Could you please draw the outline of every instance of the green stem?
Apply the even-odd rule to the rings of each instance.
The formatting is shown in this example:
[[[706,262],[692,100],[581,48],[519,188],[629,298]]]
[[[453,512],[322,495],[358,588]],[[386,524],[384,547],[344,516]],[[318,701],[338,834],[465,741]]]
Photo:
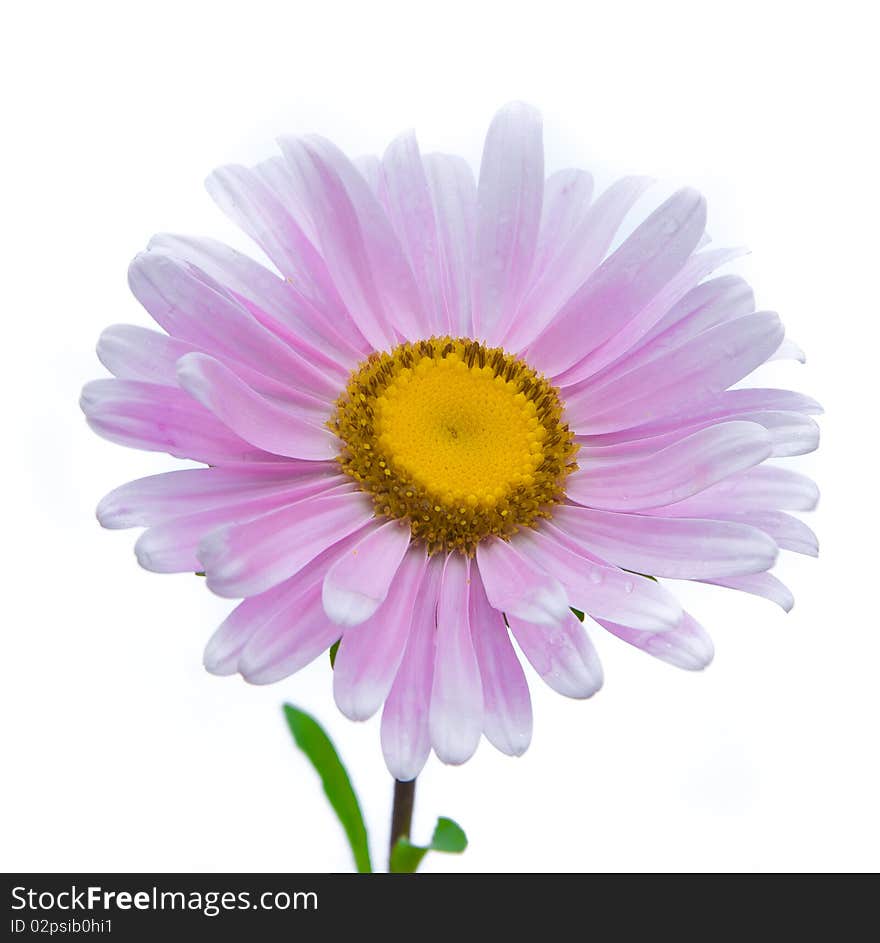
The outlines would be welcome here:
[[[414,806],[416,779],[405,782],[395,780],[389,849],[389,871],[390,869],[390,857],[399,838],[404,837],[408,838],[410,833]]]

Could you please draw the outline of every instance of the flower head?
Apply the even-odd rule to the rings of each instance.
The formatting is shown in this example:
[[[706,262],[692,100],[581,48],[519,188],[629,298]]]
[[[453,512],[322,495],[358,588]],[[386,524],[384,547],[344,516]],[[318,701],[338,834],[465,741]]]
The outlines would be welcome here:
[[[761,595],[790,609],[791,593],[769,573],[780,548],[816,553],[815,537],[786,511],[813,507],[818,495],[810,479],[766,460],[816,448],[815,401],[793,392],[736,385],[769,358],[797,354],[775,313],[756,311],[752,292],[742,278],[711,274],[736,253],[706,247],[704,200],[692,190],[677,191],[610,252],[620,225],[649,183],[624,177],[594,199],[591,176],[577,169],[544,175],[540,119],[531,108],[516,103],[501,110],[490,127],[477,183],[464,160],[443,154],[422,155],[412,134],[396,139],[382,157],[352,161],[322,138],[283,139],[280,156],[252,168],[225,167],[207,181],[212,196],[267,254],[277,273],[214,241],[159,235],[130,266],[131,288],[163,332],[118,325],[102,334],[97,353],[114,377],[86,385],[82,404],[92,429],[114,441],[203,463],[126,484],[101,501],[98,516],[104,527],[147,527],[135,546],[141,565],[158,572],[203,571],[213,592],[242,600],[207,643],[207,670],[264,684],[286,678],[340,639],[333,680],[336,703],[349,718],[364,719],[384,705],[381,742],[390,771],[400,780],[417,776],[432,747],[443,761],[460,764],[472,755],[482,734],[504,753],[523,753],[532,735],[528,686],[510,636],[544,681],[568,697],[590,697],[603,681],[591,638],[572,608],[622,640],[682,668],[701,669],[712,659],[712,641],[657,578],[697,580]]]

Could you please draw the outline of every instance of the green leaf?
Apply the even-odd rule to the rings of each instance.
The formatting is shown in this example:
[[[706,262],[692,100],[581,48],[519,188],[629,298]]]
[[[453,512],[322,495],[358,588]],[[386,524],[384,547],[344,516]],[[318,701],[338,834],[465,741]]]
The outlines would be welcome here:
[[[359,803],[347,772],[339,757],[333,744],[318,722],[308,714],[286,703],[283,711],[297,745],[311,762],[321,779],[324,791],[346,833],[359,873],[372,873],[367,836],[367,832]]]
[[[429,849],[446,853],[461,853],[466,850],[468,842],[464,830],[454,821],[448,818],[439,817]]]
[[[203,571],[197,571],[196,570],[195,575],[201,577],[205,577],[207,572]]]
[[[329,656],[331,667],[331,669],[335,668],[335,662],[337,653],[340,645],[341,639],[340,637],[330,648],[329,651]]]
[[[392,873],[414,873],[429,850],[447,853],[461,853],[467,848],[467,839],[465,833],[457,823],[450,819],[441,817],[437,822],[430,844],[426,846],[418,846],[411,843],[407,837],[401,837],[396,843],[391,856],[390,869]]]
[[[573,607],[571,607],[571,610],[576,617],[577,617],[579,621],[583,622],[585,617],[584,612]]]

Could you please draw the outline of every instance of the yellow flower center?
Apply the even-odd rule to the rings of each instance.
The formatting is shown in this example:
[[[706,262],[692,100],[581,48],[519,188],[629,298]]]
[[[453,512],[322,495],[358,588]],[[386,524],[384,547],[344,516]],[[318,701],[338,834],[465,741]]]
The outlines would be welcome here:
[[[372,354],[353,373],[328,425],[344,443],[339,459],[344,471],[372,496],[377,514],[407,520],[414,538],[424,542],[429,552],[456,551],[471,554],[479,540],[490,535],[506,537],[548,515],[553,505],[564,499],[564,478],[576,468],[574,437],[562,420],[562,404],[556,389],[524,362],[497,348],[487,348],[472,339],[433,338],[413,344],[403,343],[392,351]]]

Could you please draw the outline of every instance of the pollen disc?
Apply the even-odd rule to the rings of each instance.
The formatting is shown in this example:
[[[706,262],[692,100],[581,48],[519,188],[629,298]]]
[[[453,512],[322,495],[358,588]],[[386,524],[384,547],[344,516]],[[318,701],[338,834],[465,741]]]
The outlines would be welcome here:
[[[371,495],[378,515],[407,520],[414,538],[425,543],[429,552],[460,551],[471,555],[479,540],[492,534],[505,537],[550,515],[553,505],[564,499],[564,479],[575,467],[576,443],[562,419],[563,407],[557,390],[523,361],[498,348],[488,348],[473,340],[434,337],[420,342],[400,344],[394,351],[371,354],[353,373],[328,425],[344,443],[338,460],[346,473]]]

